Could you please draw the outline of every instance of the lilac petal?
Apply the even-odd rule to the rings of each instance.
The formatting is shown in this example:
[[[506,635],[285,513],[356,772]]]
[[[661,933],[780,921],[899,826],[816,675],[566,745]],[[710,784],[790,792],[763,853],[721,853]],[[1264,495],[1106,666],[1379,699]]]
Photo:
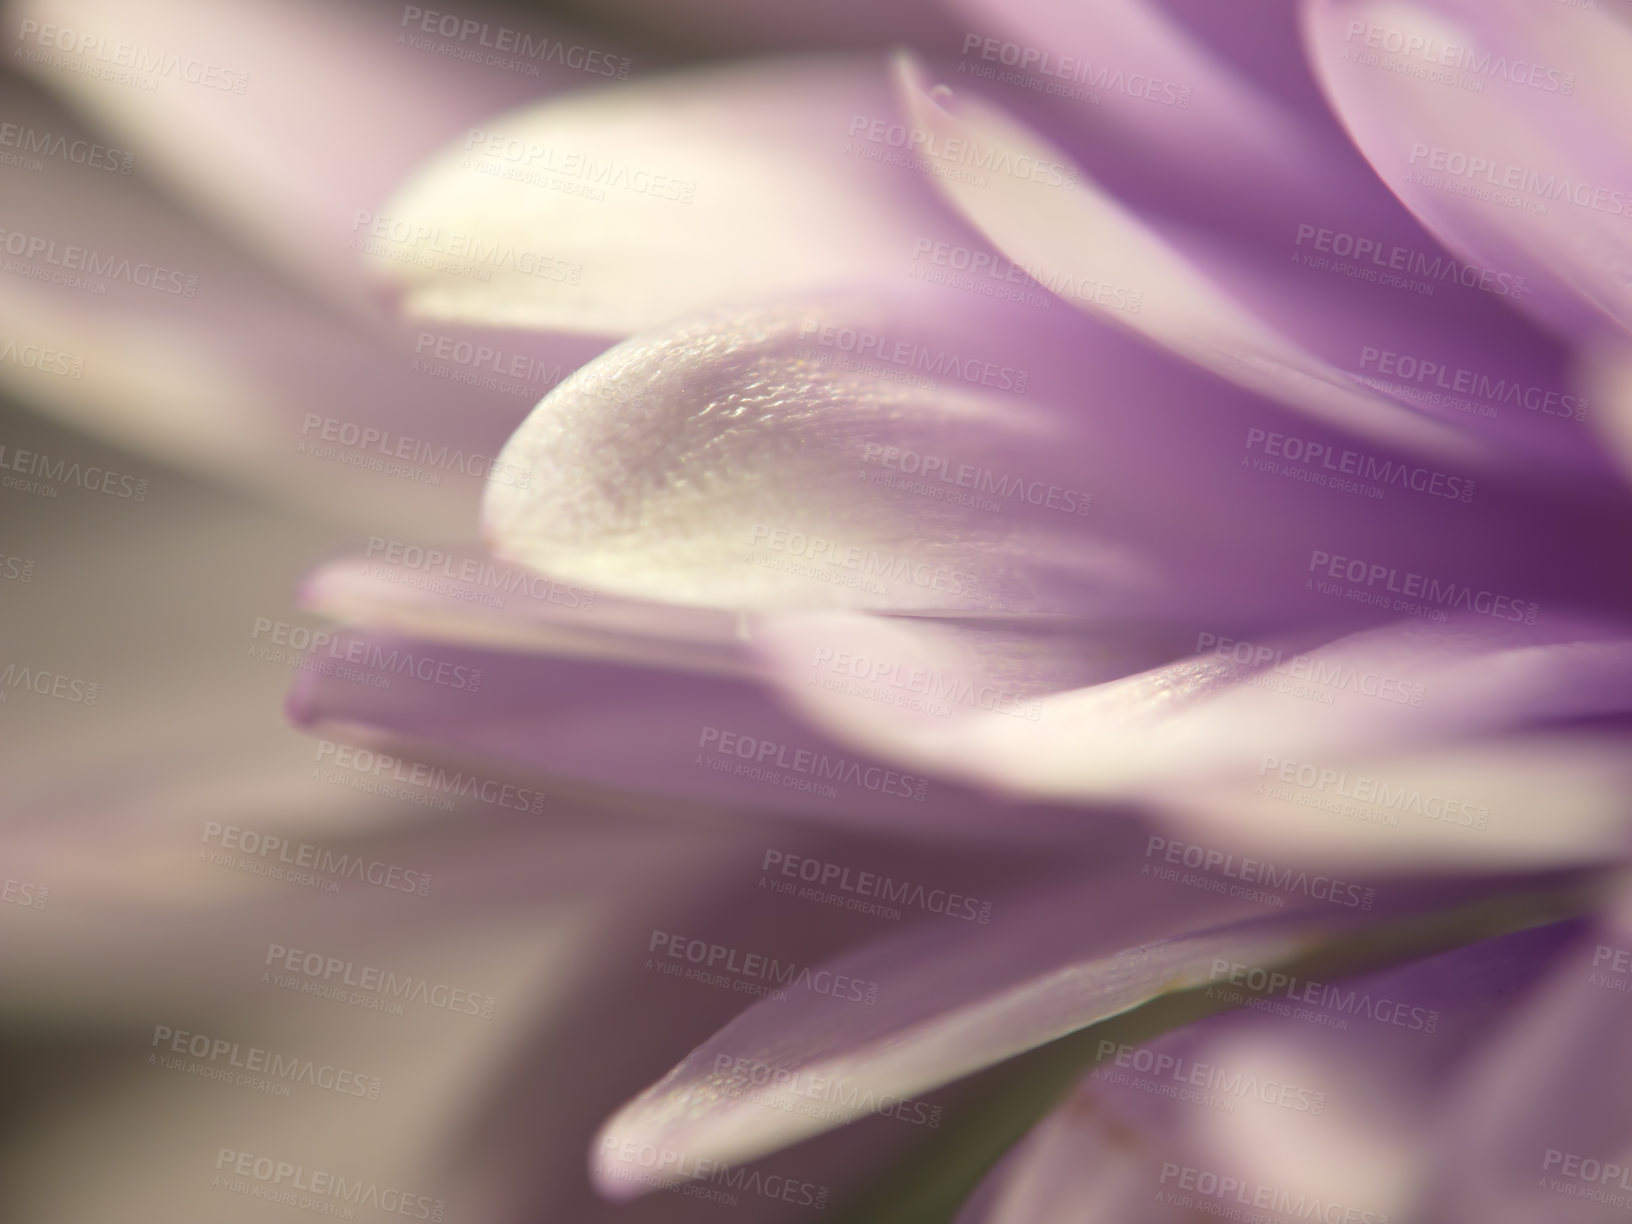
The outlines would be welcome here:
[[[1307,173],[1309,161],[1329,160],[1297,117],[1264,94],[1252,79],[1234,69],[1155,4],[1142,0],[1102,0],[1090,9],[1064,0],[963,0],[955,6],[1008,37],[968,47],[958,71],[979,82],[985,74],[974,71],[989,65],[1027,82],[1072,85],[1095,100],[1085,104],[1065,94],[1085,122],[1118,130],[1160,155],[1195,167],[1197,173],[1219,175],[1230,166],[1237,181],[1268,174],[1280,189]],[[1074,75],[1066,61],[1079,66]]]
[[[499,557],[582,585],[649,601],[760,609],[861,607],[902,611],[1068,613],[1108,618],[1274,623],[1299,601],[1326,621],[1369,614],[1316,592],[1302,578],[1313,548],[1381,558],[1423,573],[1452,573],[1490,588],[1524,589],[1543,580],[1556,591],[1601,592],[1601,575],[1554,551],[1511,550],[1512,534],[1538,531],[1536,500],[1432,462],[1331,433],[1155,352],[1124,333],[1071,315],[1041,322],[941,293],[873,294],[711,316],[626,342],[553,391],[511,440],[501,459],[534,475],[527,485],[494,486],[486,502],[486,538]],[[1276,477],[1258,445],[1266,438],[1318,438],[1320,451],[1459,496],[1430,534],[1403,487],[1378,494],[1360,516],[1343,492]],[[1460,513],[1476,484],[1489,505],[1481,515]],[[1562,532],[1611,521],[1597,516],[1549,529]]]
[[[1434,1181],[1447,1219],[1488,1220],[1506,1224],[1545,1218],[1565,1224],[1606,1219],[1606,1207],[1622,1208],[1632,1185],[1632,1138],[1622,1089],[1632,1069],[1626,1035],[1632,1016],[1632,900],[1623,888],[1598,929],[1563,956],[1544,986],[1481,1052],[1445,1109],[1442,1150]]]
[[[713,318],[627,342],[576,375],[544,401],[506,446],[503,462],[535,473],[526,487],[493,485],[485,504],[484,533],[497,556],[620,595],[687,604],[760,609],[860,606],[949,610],[1070,610],[1095,590],[1114,593],[1149,588],[1157,579],[1126,545],[1086,531],[1075,428],[1067,415],[1003,391],[998,384],[1027,388],[1026,340],[993,326],[990,314],[948,312],[921,298],[906,303],[876,298],[867,302],[755,311]],[[1016,486],[1055,490],[1059,498],[1012,502],[994,515],[978,497],[937,498],[900,485],[885,464],[903,453],[936,458],[949,471],[995,471]],[[939,372],[934,377],[913,374],[920,356]],[[980,373],[972,383],[955,371]]]
[[[1082,176],[1069,158],[990,104],[939,86],[932,90],[918,65],[905,58],[898,61],[897,81],[912,122],[934,138],[925,155],[944,168],[936,182],[951,203],[1018,264],[1044,269],[1065,281],[1137,286],[1144,296],[1138,314],[1128,314],[1072,296],[1074,304],[1123,325],[1220,376],[1321,421],[1358,431],[1378,440],[1466,462],[1483,450],[1443,425],[1425,419],[1283,337],[1172,244]],[[1038,175],[996,171],[978,177],[962,171],[951,150],[993,151],[1017,167],[1038,167]]]
[[[532,654],[554,654],[627,663],[640,663],[702,674],[746,676],[754,671],[745,647],[747,623],[740,613],[621,599],[499,561],[477,550],[457,545],[427,546],[375,537],[361,557],[342,557],[312,572],[302,584],[300,602],[305,608],[346,625],[438,642]]]
[[[1262,1001],[1273,1005],[1214,1016],[1135,1047],[1116,1047],[1065,1103],[989,1176],[980,1193],[982,1209],[960,1216],[961,1224],[1020,1224],[1027,1203],[1067,1201],[1074,1192],[1094,1207],[1086,1222],[1162,1219],[1186,1221],[1243,1206],[1286,1218],[1462,1219],[1426,1208],[1421,1196],[1439,1164],[1442,1146],[1456,1146],[1459,1131],[1440,1111],[1447,1095],[1476,1068],[1482,1051],[1518,999],[1544,997],[1549,973],[1578,936],[1577,924],[1559,924],[1484,941],[1393,970],[1343,981],[1336,999],[1296,1008],[1285,1002],[1299,987]],[[1310,1001],[1324,999],[1324,986],[1304,980],[1300,987],[1315,986]],[[1515,1218],[1554,1218],[1545,1212]]]
[[[626,335],[701,311],[795,293],[873,283],[908,260],[916,244],[963,237],[911,170],[864,155],[890,149],[855,134],[897,123],[883,67],[877,61],[836,57],[692,69],[566,97],[490,121],[480,139],[445,150],[405,185],[389,207],[393,217],[440,232],[479,235],[483,243],[531,255],[493,268],[489,277],[475,279],[442,260],[413,259],[418,238],[405,232],[394,237],[376,265],[405,289],[405,308],[415,317]]]
[[[89,54],[54,53],[39,34],[18,34],[14,60],[93,117],[117,142],[135,150],[145,171],[164,181],[311,284],[358,302],[369,226],[401,179],[436,148],[482,124],[487,116],[536,100],[544,93],[608,79],[563,67],[558,57],[580,41],[574,34],[496,7],[461,4],[459,20],[485,23],[489,41],[497,30],[525,31],[539,48],[556,47],[556,60],[510,56],[512,72],[450,52],[481,50],[475,41],[427,32],[412,14],[428,11],[381,0],[335,6],[316,0],[160,0],[135,6],[115,0],[27,0],[12,7],[12,20],[179,56],[210,69],[203,84],[164,74],[153,91],[76,68],[97,63]],[[615,48],[598,46],[607,63],[627,71],[628,59]]]
[[[1548,720],[1623,712],[1632,706],[1632,640],[1598,626],[1541,620],[1533,626],[1467,617],[1443,625],[1398,623],[1342,637],[1312,648],[1291,643],[1211,643],[1208,652],[1121,678],[994,708],[956,707],[950,717],[900,712],[880,702],[862,685],[810,683],[816,653],[834,646],[973,690],[1002,689],[1003,675],[943,628],[853,616],[841,637],[828,625],[790,623],[780,638],[766,637],[790,704],[838,736],[918,768],[1011,794],[1062,800],[1107,799],[1208,781],[1256,779],[1266,758],[1328,766],[1334,758],[1399,750]]]
[[[773,817],[804,816],[841,824],[925,834],[990,837],[1007,818],[1004,836],[1060,837],[1081,826],[1070,814],[1011,809],[996,817],[991,802],[950,784],[934,781],[840,745],[784,711],[766,686],[752,679],[639,664],[494,651],[387,634],[341,630],[319,646],[303,664],[287,701],[290,718],[311,733],[337,739],[362,739],[394,758],[429,759],[465,775],[516,780],[536,805],[551,791],[586,787],[682,805],[694,812],[719,807]]]
[[[603,1193],[621,1199],[639,1191],[620,1177],[616,1149],[626,1141],[680,1152],[690,1159],[741,1163],[869,1112],[867,1104],[835,1101],[816,1118],[798,1107],[798,1087],[752,1085],[737,1068],[768,1064],[799,1076],[862,1086],[875,1100],[884,1094],[909,1098],[1163,995],[1208,983],[1215,958],[1256,964],[1285,960],[1312,946],[1324,929],[1318,920],[1301,918],[1206,929],[1211,924],[1244,911],[1237,903],[1203,894],[1181,900],[1156,896],[1146,879],[1101,875],[1084,906],[1084,882],[1022,901],[1005,901],[1003,921],[965,931],[909,931],[824,966],[876,992],[876,1003],[801,990],[797,1008],[774,998],[756,1003],[618,1113],[605,1126],[596,1176]]]
[[[1267,744],[1249,779],[1176,786],[1155,801],[1155,816],[1186,839],[1232,847],[1237,859],[1254,853],[1268,860],[1343,864],[1352,870],[1385,869],[1397,873],[1563,867],[1627,860],[1632,854],[1632,829],[1624,798],[1632,784],[1632,761],[1625,736],[1578,731],[1500,736],[1437,749],[1406,748],[1381,756],[1334,752],[1286,758]]]
[[[1606,319],[1632,327],[1632,242],[1626,234],[1623,200],[1632,200],[1626,157],[1605,156],[1606,138],[1594,120],[1594,104],[1619,88],[1604,71],[1631,36],[1609,15],[1548,15],[1577,31],[1569,38],[1549,40],[1554,50],[1572,57],[1551,66],[1538,62],[1536,45],[1508,46],[1490,32],[1502,28],[1502,18],[1465,21],[1424,4],[1377,0],[1317,0],[1305,8],[1307,49],[1329,96],[1358,145],[1391,188],[1448,246],[1478,263],[1517,269],[1535,286],[1519,304],[1568,335],[1602,328]],[[1576,68],[1591,86],[1573,99]],[[1611,131],[1622,121],[1610,110],[1602,115]],[[1413,51],[1389,52],[1390,45],[1411,46]]]

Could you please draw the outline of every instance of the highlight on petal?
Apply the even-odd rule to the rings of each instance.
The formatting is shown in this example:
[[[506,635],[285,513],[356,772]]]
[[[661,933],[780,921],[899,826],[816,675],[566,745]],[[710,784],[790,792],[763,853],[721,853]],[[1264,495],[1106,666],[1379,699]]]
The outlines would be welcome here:
[[[800,991],[797,1008],[774,996],[755,1003],[609,1120],[595,1143],[594,1172],[601,1193],[618,1200],[695,1175],[700,1162],[741,1163],[873,1111],[884,1097],[907,1099],[1076,1033],[1169,994],[1197,991],[1189,1019],[1274,994],[1298,977],[1360,974],[1491,935],[1557,921],[1591,903],[1579,883],[1543,882],[1530,893],[1505,893],[1498,904],[1468,888],[1403,890],[1366,916],[1321,906],[1240,921],[1253,904],[1201,889],[1159,896],[1149,877],[1128,871],[1127,842],[1105,844],[1100,873],[1075,868],[1069,881],[1004,906],[1002,922],[955,932],[922,929],[862,947],[822,967],[844,989]],[[800,1088],[817,1082],[839,1086],[819,1111],[800,1109]],[[1068,1057],[1080,1067],[1097,1061],[1084,1040]],[[676,1157],[654,1170],[647,1155],[655,1151]]]
[[[1253,854],[1262,860],[1248,872],[1268,871],[1268,862],[1334,863],[1406,873],[1496,871],[1632,860],[1632,751],[1624,735],[1577,732],[1503,735],[1439,749],[1404,749],[1388,755],[1330,753],[1282,756],[1269,743],[1247,779],[1175,787],[1155,800],[1153,815],[1175,832],[1189,854],[1228,853],[1232,870]]]
[[[1533,287],[1517,304],[1568,334],[1603,328],[1607,319],[1632,329],[1632,242],[1627,225],[1632,189],[1623,148],[1606,155],[1613,138],[1599,134],[1589,102],[1576,98],[1576,69],[1583,61],[1541,62],[1536,45],[1512,46],[1491,35],[1504,24],[1499,9],[1462,20],[1440,7],[1406,0],[1313,0],[1304,8],[1306,49],[1334,107],[1385,183],[1451,248],[1486,266],[1514,267]],[[1606,46],[1629,41],[1612,15],[1591,18]],[[1614,90],[1595,54],[1593,94]],[[1624,116],[1608,113],[1609,126],[1624,126]],[[1568,6],[1560,6],[1555,21],[1564,21]]]
[[[1563,623],[1554,628],[1495,622],[1394,623],[1320,644],[1229,642],[1165,665],[1003,708],[960,706],[948,717],[893,717],[852,684],[809,683],[814,651],[838,648],[927,673],[943,685],[992,688],[992,671],[944,628],[925,629],[904,618],[884,622],[855,617],[842,635],[834,625],[792,624],[779,640],[767,629],[767,644],[790,704],[835,733],[905,763],[1006,794],[1075,801],[1122,798],[1231,779],[1254,783],[1266,758],[1330,767],[1335,756],[1376,755],[1552,720],[1623,712],[1632,706],[1632,641],[1601,627]],[[1585,818],[1584,835],[1593,840],[1600,816]]]
[[[1366,434],[1372,438],[1467,462],[1483,449],[1452,430],[1366,388],[1358,380],[1284,339],[1165,239],[1094,184],[1068,156],[983,99],[929,84],[922,66],[904,55],[896,61],[896,82],[912,124],[925,133],[924,156],[942,170],[935,182],[949,201],[1013,261],[1063,282],[1132,286],[1142,295],[1137,314],[1074,293],[1067,301],[1112,321],[1231,381],[1324,422]],[[976,173],[970,167],[990,164],[991,170]]]
[[[534,474],[526,487],[492,485],[485,503],[484,534],[496,556],[584,585],[634,598],[747,609],[854,606],[961,611],[1070,611],[1089,589],[1137,590],[1155,579],[1128,551],[1094,539],[1064,495],[1080,485],[1069,419],[998,388],[1025,383],[1002,336],[976,330],[980,317],[959,320],[875,297],[865,302],[733,313],[632,340],[604,355],[551,393],[506,445],[501,461]],[[978,497],[925,497],[883,464],[904,453],[932,456],[950,471],[1002,471],[1010,481],[1060,494],[991,513]],[[938,377],[914,375],[926,362]]]
[[[405,288],[404,309],[417,317],[628,335],[703,310],[790,294],[872,283],[910,257],[915,243],[949,239],[953,227],[909,171],[869,156],[889,149],[858,138],[855,133],[896,123],[883,66],[872,60],[817,58],[691,69],[571,95],[491,120],[430,163],[394,198],[376,267]],[[462,234],[469,245],[449,252],[436,244]]]
[[[1092,907],[1081,906],[1081,885],[1074,888],[1076,914],[1066,917],[1063,893],[1018,913],[1006,904],[1003,931],[1013,941],[1000,948],[989,938],[934,939],[912,932],[823,967],[837,980],[858,984],[842,998],[813,993],[794,1009],[776,998],[756,1003],[608,1121],[595,1143],[595,1177],[602,1194],[621,1201],[653,1187],[627,1178],[642,1149],[680,1152],[689,1168],[699,1161],[745,1162],[870,1112],[866,1099],[909,1098],[1137,1006],[1159,995],[1207,986],[1219,962],[1270,965],[1293,958],[1317,941],[1323,929],[1315,920],[1254,923],[1182,934],[1196,910],[1159,912],[1106,880],[1107,893]],[[799,1109],[798,1085],[816,1080],[864,1089],[820,1112]],[[768,1085],[755,1082],[756,1067],[785,1069],[790,1079]],[[1086,930],[1085,907],[1101,917],[1097,931]],[[1229,908],[1214,902],[1214,915]]]

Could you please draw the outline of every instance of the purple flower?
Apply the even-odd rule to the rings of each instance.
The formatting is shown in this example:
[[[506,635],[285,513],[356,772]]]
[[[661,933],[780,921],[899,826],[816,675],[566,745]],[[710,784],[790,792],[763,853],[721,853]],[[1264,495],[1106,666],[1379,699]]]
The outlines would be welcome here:
[[[132,379],[155,427],[181,438],[220,387],[244,413],[193,449],[297,498],[334,500],[336,465],[373,481],[339,488],[367,542],[312,572],[301,604],[336,624],[301,665],[287,707],[341,767],[403,796],[443,787],[489,807],[634,811],[626,836],[715,845],[731,865],[652,901],[606,839],[565,825],[561,845],[621,891],[574,949],[620,948],[651,980],[607,987],[578,1019],[649,1055],[664,1077],[578,1073],[572,1120],[546,1127],[554,1143],[585,1143],[586,1102],[622,1097],[588,1147],[593,1184],[608,1201],[677,1189],[701,1213],[751,1182],[753,1205],[842,1203],[853,1219],[1600,1219],[1632,1199],[1632,1136],[1613,1102],[1632,966],[1624,884],[1632,663],[1629,493],[1632,162],[1622,128],[1632,31],[1596,8],[1465,0],[1265,2],[1228,15],[1191,0],[964,0],[945,13],[893,12],[861,32],[914,49],[757,57],[631,75],[528,86],[490,72],[475,93],[441,51],[421,126],[390,112],[413,89],[383,73],[303,114],[297,93],[208,111],[127,98],[93,75],[38,70],[119,131],[171,189],[279,262],[275,295],[224,249],[207,258],[233,309],[175,323],[175,385]],[[41,324],[114,354],[148,327],[136,293]],[[740,13],[733,46],[773,50],[851,40]],[[281,21],[246,5],[269,44],[223,23],[221,62],[286,57]],[[376,135],[389,146],[354,181],[281,174],[278,150],[336,174]],[[651,983],[740,995],[689,1010]],[[250,421],[287,436],[301,436],[265,466]],[[111,417],[107,393],[58,400],[86,421]],[[234,163],[228,180],[202,175],[191,139]],[[317,356],[309,365],[252,342],[294,335]],[[483,834],[550,852],[508,818]],[[43,187],[27,204],[43,228],[61,193]],[[131,228],[123,203],[90,201],[91,215]],[[533,1115],[496,1088],[486,1116]],[[174,218],[154,209],[156,240],[180,242]]]

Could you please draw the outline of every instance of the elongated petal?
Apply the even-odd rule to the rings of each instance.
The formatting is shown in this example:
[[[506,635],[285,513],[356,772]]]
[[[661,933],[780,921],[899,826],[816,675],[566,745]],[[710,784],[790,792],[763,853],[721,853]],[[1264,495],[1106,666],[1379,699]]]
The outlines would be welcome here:
[[[1004,692],[1005,674],[972,651],[966,636],[913,626],[912,621],[855,620],[848,634],[836,637],[831,626],[794,628],[776,647],[790,701],[834,732],[909,764],[1021,795],[1082,798],[1124,795],[1205,779],[1258,779],[1265,759],[1327,765],[1331,757],[1405,748],[1554,719],[1624,712],[1632,701],[1632,644],[1612,630],[1586,625],[1525,625],[1467,618],[1445,624],[1399,623],[1341,638],[1316,648],[1231,642],[1173,663],[1104,683],[1038,696],[1036,687],[996,707],[957,704],[949,717],[921,711],[903,715],[876,700],[864,685],[811,683],[810,674],[823,666],[815,652],[839,647],[909,672],[915,668],[958,690]],[[1584,831],[1591,841],[1602,833],[1590,818]]]
[[[1335,108],[1384,181],[1449,246],[1477,261],[1517,268],[1536,286],[1521,304],[1568,334],[1613,322],[1632,327],[1632,242],[1625,227],[1632,197],[1626,157],[1609,155],[1607,128],[1625,127],[1611,100],[1624,88],[1624,66],[1612,48],[1626,45],[1630,37],[1614,16],[1562,8],[1556,22],[1571,34],[1544,39],[1500,38],[1507,5],[1484,6],[1477,19],[1462,18],[1442,7],[1403,0],[1316,0],[1305,8],[1307,48]],[[1577,98],[1577,76],[1591,84]],[[1560,56],[1551,63],[1539,58],[1549,50]],[[1595,51],[1576,53],[1596,41]]]
[[[910,256],[916,242],[948,240],[954,228],[910,170],[892,163],[895,150],[857,134],[898,125],[881,62],[855,59],[810,59],[686,71],[573,95],[491,120],[479,137],[446,150],[399,192],[387,211],[403,223],[376,262],[405,287],[405,309],[420,317],[626,335],[702,310],[792,293],[875,282]],[[437,254],[436,240],[469,235],[484,248],[518,253],[477,281]]]
[[[554,392],[506,445],[504,463],[536,474],[526,487],[493,488],[485,506],[485,532],[496,554],[508,560],[618,594],[726,607],[869,606],[958,610],[1068,610],[1092,582],[1110,592],[1146,587],[1153,579],[1127,551],[1093,539],[1080,524],[1089,502],[1079,489],[1068,421],[999,388],[1026,389],[1028,373],[1001,337],[972,335],[972,322],[870,303],[841,309],[816,305],[712,318],[622,345]],[[1006,480],[1058,493],[1053,505],[1012,504],[996,515],[977,497],[937,498],[898,486],[885,460],[928,451],[945,469],[1007,473]]]
[[[1242,251],[1190,230],[1157,225],[1128,208],[1061,149],[975,94],[936,87],[914,61],[902,59],[897,74],[905,108],[925,137],[924,156],[940,169],[935,181],[951,203],[1008,257],[1072,303],[1305,416],[1446,461],[1475,462],[1496,442],[1512,455],[1547,453],[1576,467],[1601,466],[1588,436],[1561,411],[1545,421],[1542,414],[1482,405],[1533,387],[1551,390],[1555,407],[1568,392],[1562,355],[1488,301],[1474,306],[1480,328],[1418,295],[1375,289],[1359,295],[1332,269],[1345,263],[1319,251],[1365,252],[1353,275],[1379,280],[1378,268],[1429,265],[1429,256],[1362,223],[1360,238],[1324,215],[1287,222],[1281,245]],[[1474,399],[1427,393],[1415,380],[1430,369],[1451,379],[1441,385],[1480,393]],[[1138,294],[1138,310],[1121,309],[1105,286],[1125,286]],[[1442,253],[1430,266],[1468,281],[1457,261]],[[1489,328],[1511,338],[1493,347]],[[1475,271],[1473,284],[1501,282]]]
[[[688,1160],[741,1162],[795,1142],[868,1110],[840,1099],[818,1115],[794,1108],[800,1081],[857,1084],[875,1100],[884,1095],[906,1098],[1133,1007],[1163,992],[1206,984],[1215,957],[1235,961],[1274,960],[1292,956],[1313,936],[1313,928],[1284,924],[1185,934],[1188,925],[1230,912],[1229,902],[1203,900],[1186,907],[1153,903],[1152,893],[1104,879],[1095,905],[1065,904],[1064,894],[1041,897],[1021,910],[1005,901],[1003,923],[975,931],[911,933],[824,967],[838,980],[861,984],[838,995],[799,991],[798,1010],[775,998],[755,1004],[607,1123],[596,1170],[603,1193],[622,1199],[635,1192],[620,1173],[619,1151],[625,1141],[684,1153]],[[783,1068],[801,1079],[767,1088],[733,1080],[755,1064]]]

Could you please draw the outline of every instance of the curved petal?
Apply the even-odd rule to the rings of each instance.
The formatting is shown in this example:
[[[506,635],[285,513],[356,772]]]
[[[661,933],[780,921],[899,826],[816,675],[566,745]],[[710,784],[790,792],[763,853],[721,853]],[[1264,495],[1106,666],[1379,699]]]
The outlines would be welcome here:
[[[1176,787],[1156,800],[1157,817],[1182,836],[1194,838],[1208,850],[1228,845],[1234,854],[1226,871],[1256,877],[1275,859],[1405,873],[1428,871],[1484,871],[1625,862],[1632,853],[1632,764],[1625,735],[1578,730],[1501,736],[1438,749],[1406,748],[1381,756],[1335,752],[1283,758],[1267,745],[1249,780]],[[1242,856],[1255,854],[1267,860],[1243,870]]]
[[[1367,947],[1351,965],[1397,958],[1396,937],[1417,949],[1444,946],[1434,924],[1446,918],[1451,894],[1434,889],[1390,899],[1390,934],[1380,934],[1374,916],[1317,914],[1305,911],[1214,926],[1244,909],[1240,901],[1200,890],[1181,898],[1156,894],[1145,877],[1126,871],[1125,844],[1107,847],[1090,881],[1079,866],[1069,887],[1038,892],[1022,907],[1005,902],[1003,922],[968,932],[913,932],[859,950],[824,966],[844,988],[802,996],[796,1011],[774,997],[753,1005],[613,1118],[603,1131],[596,1173],[604,1193],[621,1199],[633,1193],[618,1177],[624,1151],[645,1144],[679,1153],[689,1162],[752,1158],[862,1114],[884,1095],[907,1098],[1071,1034],[1164,995],[1246,979],[1250,969],[1287,966],[1331,951],[1353,935]],[[816,1080],[863,1086],[866,1096],[821,1112],[794,1109],[802,1086]],[[756,1065],[783,1068],[791,1078],[766,1087],[753,1078]],[[1218,985],[1203,996],[1222,1008],[1243,991]],[[1500,919],[1502,929],[1533,924],[1517,907]]]
[[[1022,266],[1046,271],[1044,283],[1133,286],[1142,294],[1139,312],[1116,311],[1091,295],[1073,294],[1066,300],[1129,328],[1214,373],[1318,420],[1425,453],[1469,463],[1484,452],[1482,446],[1366,387],[1361,381],[1284,337],[1167,239],[1119,205],[1064,154],[985,101],[938,86],[932,90],[918,65],[903,57],[896,68],[904,106],[915,125],[930,135],[925,154],[943,171],[935,180],[950,201],[1004,252]],[[970,172],[966,163],[995,165],[991,174]]]
[[[1446,624],[1396,623],[1313,647],[1212,638],[1206,653],[1088,687],[977,708],[966,703],[951,716],[893,710],[859,685],[810,683],[813,653],[840,641],[847,650],[905,669],[915,668],[977,692],[1002,689],[1002,675],[983,663],[957,635],[903,621],[853,619],[844,637],[834,637],[831,627],[791,624],[779,642],[768,637],[789,703],[840,737],[920,768],[1009,794],[1058,799],[1104,799],[1229,778],[1259,782],[1266,759],[1329,768],[1332,758],[1411,748],[1545,721],[1628,711],[1632,706],[1632,642],[1609,628],[1570,624],[1526,626],[1466,617]],[[1590,840],[1599,836],[1589,818],[1583,831]]]
[[[817,58],[691,69],[569,96],[493,120],[430,163],[396,195],[375,265],[405,288],[404,307],[415,317],[626,335],[696,312],[793,293],[875,282],[908,260],[916,245],[953,239],[956,228],[887,142],[866,137],[899,129],[882,65],[869,59]],[[491,278],[474,279],[445,254],[457,235],[512,256],[494,262]]]
[[[1305,43],[1333,105],[1383,180],[1448,246],[1480,263],[1516,268],[1536,287],[1519,304],[1568,335],[1603,329],[1605,319],[1632,328],[1632,246],[1625,220],[1632,211],[1632,182],[1623,148],[1606,157],[1606,145],[1619,141],[1603,131],[1624,126],[1621,116],[1606,108],[1600,126],[1591,109],[1626,71],[1612,48],[1632,41],[1614,17],[1561,6],[1553,21],[1525,23],[1572,29],[1571,37],[1540,40],[1494,36],[1518,6],[1482,6],[1477,19],[1460,19],[1448,8],[1401,0],[1310,0],[1305,9]],[[1538,58],[1548,50],[1569,56],[1553,63]],[[1578,74],[1593,85],[1576,98]]]
[[[1028,371],[1004,336],[977,330],[979,320],[873,300],[863,305],[756,311],[705,320],[621,345],[552,393],[506,446],[504,463],[537,473],[526,487],[493,487],[485,503],[484,531],[496,555],[617,594],[723,607],[872,606],[958,610],[1062,610],[1074,606],[1091,583],[1110,593],[1139,590],[1154,580],[1127,551],[1095,539],[1080,526],[1090,499],[1077,489],[1070,421],[1014,394],[1027,388]],[[947,472],[997,472],[1017,487],[1052,489],[1059,495],[1034,505],[1015,498],[997,514],[957,484],[951,497],[921,496],[884,466],[891,458],[928,451]]]

